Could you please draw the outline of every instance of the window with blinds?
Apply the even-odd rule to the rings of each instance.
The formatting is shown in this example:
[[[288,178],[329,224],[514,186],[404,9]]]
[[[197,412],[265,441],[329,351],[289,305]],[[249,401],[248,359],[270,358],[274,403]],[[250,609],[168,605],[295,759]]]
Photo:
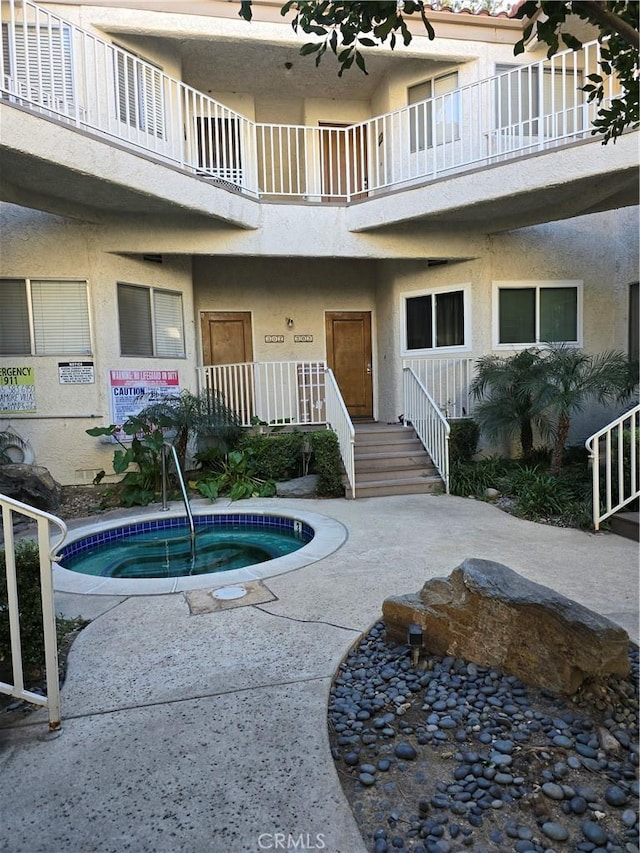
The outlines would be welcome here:
[[[412,153],[433,147],[435,141],[436,145],[451,142],[459,138],[460,114],[460,100],[458,91],[458,72],[454,71],[408,88],[408,97],[410,128],[410,149]]]
[[[499,64],[496,68],[495,91],[494,95],[495,123],[496,128],[507,128],[515,135],[538,135],[541,131],[546,136],[573,132],[583,125],[582,105],[583,97],[581,90],[583,83],[582,72],[573,68],[557,68],[521,67]],[[543,119],[541,128],[539,119]]]
[[[114,55],[115,68],[114,73],[116,92],[116,105],[118,118],[122,122],[160,138],[164,138],[164,111],[162,71],[148,62],[142,60],[133,53],[116,48]]]
[[[14,279],[0,281],[0,355],[87,355],[92,353],[87,287],[86,281]]]
[[[118,299],[120,346],[121,355],[125,356],[185,358],[184,329],[182,303],[182,295],[175,292],[129,284],[118,283]]]
[[[9,82],[9,87],[15,95],[33,100],[57,110],[68,112],[76,101],[73,68],[71,28],[67,26],[40,26],[17,24],[12,27],[5,23],[2,27],[2,47],[3,71]]]

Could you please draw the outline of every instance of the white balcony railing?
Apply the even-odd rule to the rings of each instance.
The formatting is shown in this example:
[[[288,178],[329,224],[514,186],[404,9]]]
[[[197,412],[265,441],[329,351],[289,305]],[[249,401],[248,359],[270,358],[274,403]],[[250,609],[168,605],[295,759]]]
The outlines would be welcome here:
[[[586,447],[589,452],[592,466],[592,478],[593,521],[595,530],[599,529],[601,522],[628,505],[640,498],[640,480],[638,450],[640,405],[638,405],[586,439]]]
[[[0,692],[48,709],[50,730],[54,731],[61,726],[61,715],[56,624],[52,571],[53,555],[66,536],[67,528],[63,521],[55,516],[22,503],[4,495],[0,495],[0,507],[2,511],[2,529],[6,571],[7,605],[10,629],[12,676],[13,680],[11,684],[0,681]],[[21,639],[20,612],[21,606],[19,593],[13,524],[14,513],[36,521],[40,571],[40,590],[47,690],[46,696],[25,689]],[[51,548],[49,534],[51,524],[59,528],[61,536]]]
[[[597,71],[601,46],[595,42],[463,87],[457,90],[348,127],[328,128],[256,123],[167,74],[158,67],[26,0],[8,0],[2,3],[2,37],[0,41],[1,97],[7,101],[127,146],[227,188],[260,197],[288,200],[350,202],[386,191],[570,143],[588,137],[597,108],[580,89],[588,74]],[[604,82],[607,101],[621,94],[618,82],[611,76]]]

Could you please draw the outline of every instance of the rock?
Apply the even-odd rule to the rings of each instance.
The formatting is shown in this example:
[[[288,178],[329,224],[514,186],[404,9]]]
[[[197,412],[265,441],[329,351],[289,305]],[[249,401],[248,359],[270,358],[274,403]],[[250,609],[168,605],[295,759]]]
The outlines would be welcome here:
[[[310,474],[305,476],[282,482],[276,483],[276,494],[278,497],[299,498],[312,498],[316,497],[316,491],[318,475],[314,474]]]
[[[413,760],[417,757],[417,753],[411,744],[404,742],[397,744],[395,751],[395,755],[399,758],[405,760]]]
[[[0,493],[36,508],[50,512],[54,512],[59,507],[62,491],[61,485],[55,481],[47,468],[23,463],[14,463],[0,466]]]
[[[460,657],[484,666],[496,666],[526,682],[562,694],[574,694],[585,681],[601,679],[610,675],[626,676],[629,671],[628,634],[613,622],[546,587],[528,580],[504,565],[479,559],[467,559],[446,578],[437,578],[427,581],[419,593],[387,598],[382,606],[389,638],[401,643],[406,643],[408,624],[415,623],[422,627],[425,647],[431,653]]]
[[[491,500],[494,500],[500,497],[501,493],[497,489],[493,488],[486,488],[484,494],[485,497]]]

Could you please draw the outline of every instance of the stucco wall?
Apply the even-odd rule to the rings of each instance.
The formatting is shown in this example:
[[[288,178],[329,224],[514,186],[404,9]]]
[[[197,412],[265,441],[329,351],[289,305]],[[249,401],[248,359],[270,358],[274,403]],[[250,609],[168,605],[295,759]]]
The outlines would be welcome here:
[[[113,445],[106,446],[84,434],[87,428],[111,423],[109,371],[117,369],[178,370],[181,387],[195,388],[195,344],[191,287],[191,258],[167,258],[160,264],[104,252],[101,228],[9,205],[0,207],[3,241],[0,275],[5,278],[81,279],[89,283],[89,305],[93,347],[92,356],[17,356],[0,358],[0,368],[21,365],[34,367],[36,408],[35,415],[0,416],[0,428],[10,426],[32,445],[37,463],[47,466],[54,477],[63,483],[89,482],[100,468],[110,469]],[[120,357],[116,283],[120,282],[159,287],[182,292],[187,359],[130,358]],[[93,361],[95,383],[64,385],[59,382],[59,362]]]

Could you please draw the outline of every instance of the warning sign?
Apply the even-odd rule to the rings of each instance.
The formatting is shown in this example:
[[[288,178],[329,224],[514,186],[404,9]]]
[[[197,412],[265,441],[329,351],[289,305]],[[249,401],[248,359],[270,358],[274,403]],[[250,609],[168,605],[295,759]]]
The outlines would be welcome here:
[[[66,362],[58,363],[59,380],[60,384],[90,384],[95,382],[94,367],[94,362],[89,362],[82,361],[78,362]]]
[[[27,366],[6,366],[0,368],[0,413],[5,414],[15,412],[36,412],[34,368]]]

